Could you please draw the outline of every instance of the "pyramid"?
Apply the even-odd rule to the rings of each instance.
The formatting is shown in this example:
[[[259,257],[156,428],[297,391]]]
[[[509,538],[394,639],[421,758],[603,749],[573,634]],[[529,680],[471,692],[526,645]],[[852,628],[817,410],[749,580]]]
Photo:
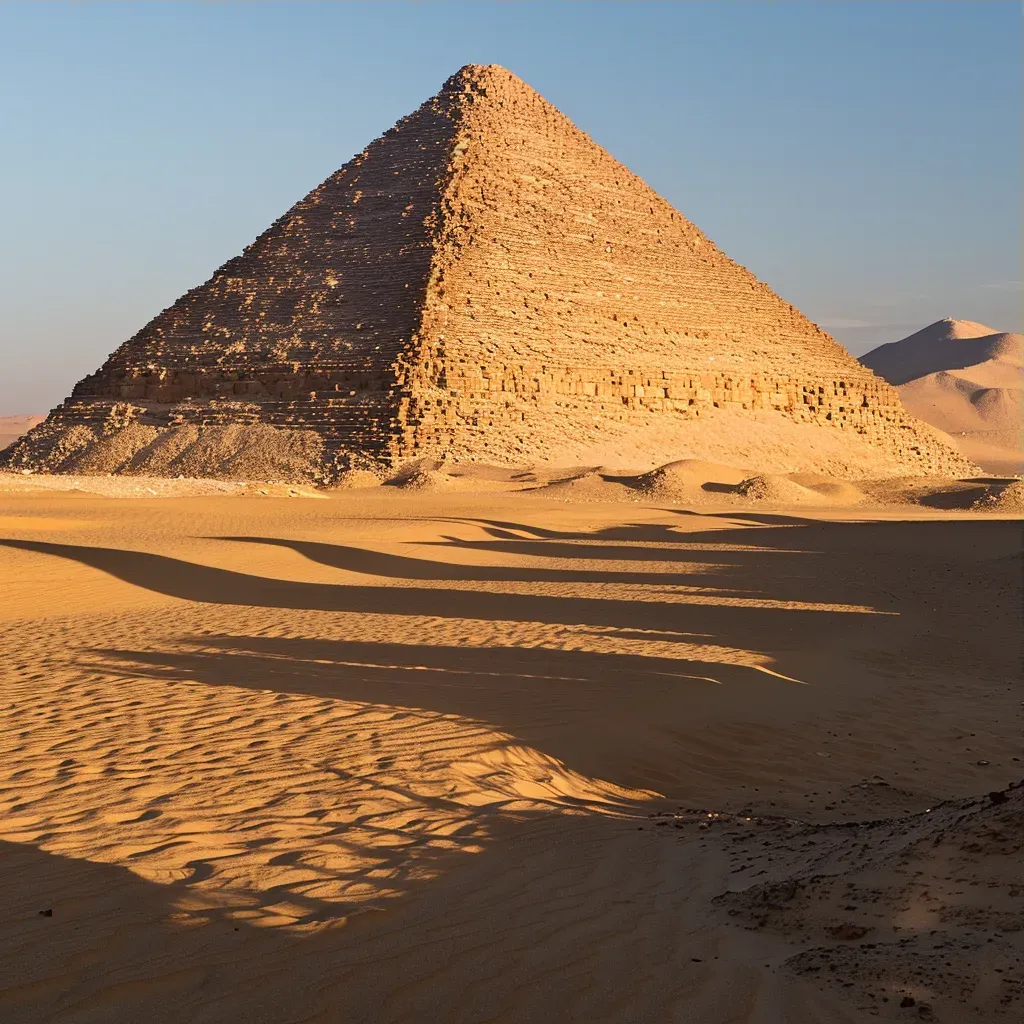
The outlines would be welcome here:
[[[724,255],[691,223],[522,81],[500,67],[470,65],[451,77],[437,93],[291,208],[248,247],[127,340],[44,421],[0,456],[7,467],[56,472],[113,472],[326,480],[348,466],[392,466],[427,457],[515,464],[579,456],[603,441],[610,448],[657,436],[667,458],[678,457],[709,420],[736,413],[770,434],[831,440],[831,451],[873,452],[886,472],[961,472],[974,468],[904,410],[895,391],[755,277]]]

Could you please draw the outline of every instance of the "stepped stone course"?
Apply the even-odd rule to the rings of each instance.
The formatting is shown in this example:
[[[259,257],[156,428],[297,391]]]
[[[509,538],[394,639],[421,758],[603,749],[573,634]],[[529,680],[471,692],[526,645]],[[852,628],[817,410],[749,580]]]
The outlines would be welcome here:
[[[878,449],[886,465],[914,473],[963,473],[975,468],[902,409],[896,392],[761,282],[718,250],[699,230],[519,79],[499,67],[467,66],[447,81],[441,91],[301,200],[246,249],[129,339],[40,425],[0,456],[8,466],[58,471],[152,472],[325,478],[359,464],[392,465],[424,456],[517,463],[581,452],[607,429],[635,429],[668,422],[696,432],[702,415],[717,409],[762,411],[858,436]]]

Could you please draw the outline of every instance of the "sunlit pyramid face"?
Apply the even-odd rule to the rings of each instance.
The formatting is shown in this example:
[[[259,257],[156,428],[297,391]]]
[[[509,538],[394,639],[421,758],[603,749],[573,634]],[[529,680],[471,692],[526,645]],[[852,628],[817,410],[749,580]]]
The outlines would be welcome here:
[[[827,428],[828,465],[848,470],[877,458],[884,472],[964,469],[968,464],[906,415],[894,391],[755,277],[721,253],[699,230],[522,81],[498,66],[468,66],[450,78],[437,93],[291,208],[246,249],[129,339],[40,426],[6,455],[8,465],[50,469],[324,479],[359,462],[389,465],[424,456],[515,463],[629,452],[653,461],[702,451],[724,417],[756,446],[778,434],[814,468],[813,425]]]

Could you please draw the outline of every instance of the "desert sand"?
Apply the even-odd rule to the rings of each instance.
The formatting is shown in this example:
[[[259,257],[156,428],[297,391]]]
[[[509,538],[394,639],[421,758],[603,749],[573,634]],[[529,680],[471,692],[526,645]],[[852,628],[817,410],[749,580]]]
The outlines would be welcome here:
[[[685,462],[625,478],[601,466],[566,472],[451,472],[429,465],[390,486],[363,479],[330,491],[245,482],[0,475],[0,772],[0,1016],[6,1021],[553,1021],[844,1022],[921,1019],[949,1022],[1016,1021],[1024,988],[1021,749],[1020,519],[1005,508],[1020,486],[1006,481],[848,483]]]
[[[41,415],[5,415],[0,417],[0,452],[46,418]]]
[[[875,374],[741,265],[525,83],[501,67],[466,65],[420,106],[291,207],[243,251],[125,340],[40,423],[1,423],[0,540],[0,1020],[31,1022],[700,1022],[1017,1021],[1024,989],[1020,518],[1024,508],[1019,466],[974,455],[951,431],[991,446],[1014,425],[1008,382],[1014,341],[950,337],[954,358],[899,379]]]
[[[862,362],[896,386],[903,404],[908,411],[944,433],[961,452],[987,472],[1008,475],[1024,473],[1024,335],[1005,333],[975,322],[945,318],[900,341],[883,345],[862,357]]]

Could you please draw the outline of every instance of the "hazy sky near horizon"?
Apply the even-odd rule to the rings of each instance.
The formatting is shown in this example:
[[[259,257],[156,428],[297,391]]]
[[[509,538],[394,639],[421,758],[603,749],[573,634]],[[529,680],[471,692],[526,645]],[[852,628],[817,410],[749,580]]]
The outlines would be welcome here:
[[[727,252],[858,354],[947,315],[1021,331],[1021,6],[1016,2],[652,3],[623,3],[0,4],[0,414],[47,411],[143,324],[241,250],[289,206],[439,88],[444,79],[466,63],[500,63],[523,78],[671,202]]]

